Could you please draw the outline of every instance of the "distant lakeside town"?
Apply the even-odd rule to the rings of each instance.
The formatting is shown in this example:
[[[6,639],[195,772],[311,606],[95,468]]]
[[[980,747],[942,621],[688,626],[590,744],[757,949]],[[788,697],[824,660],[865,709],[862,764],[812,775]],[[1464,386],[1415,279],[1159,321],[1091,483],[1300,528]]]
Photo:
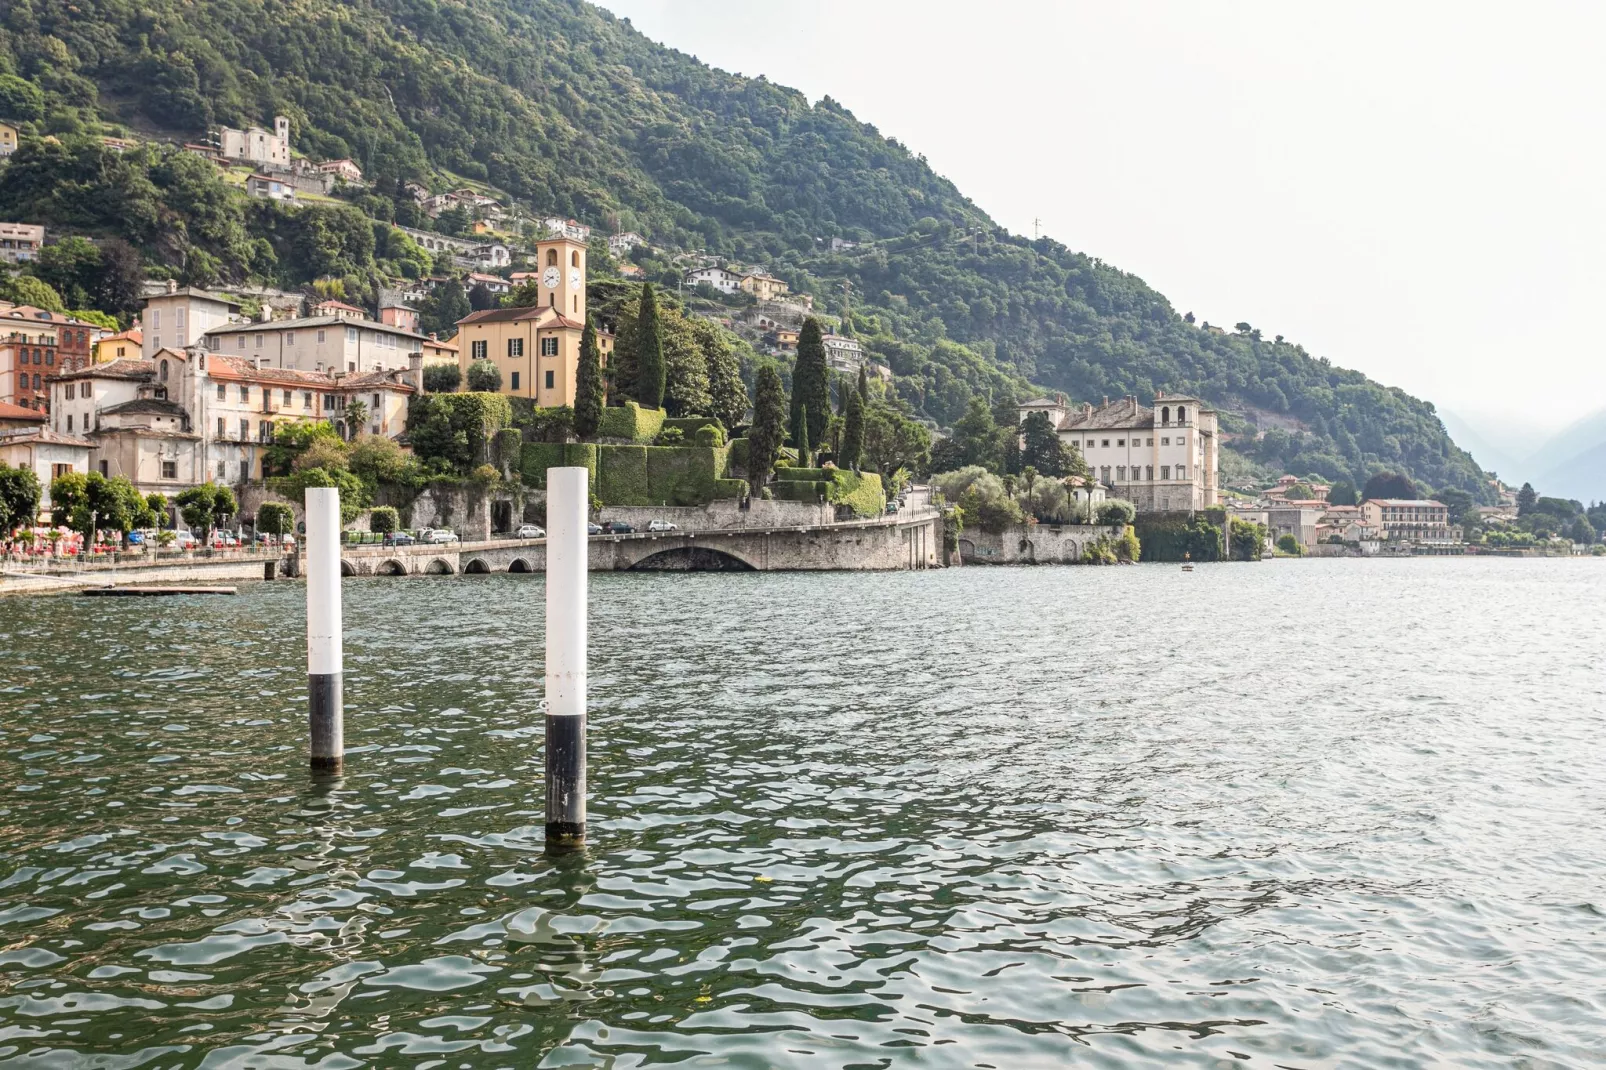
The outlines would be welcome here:
[[[335,278],[297,292],[261,287],[222,289],[137,277],[137,314],[127,320],[66,307],[56,287],[75,270],[113,271],[95,243],[25,222],[0,222],[0,256],[10,273],[0,311],[0,516],[8,556],[26,561],[233,548],[295,536],[306,486],[340,486],[352,540],[482,539],[540,527],[546,468],[572,464],[589,468],[597,525],[713,530],[718,524],[816,525],[895,519],[917,486],[922,507],[941,512],[942,563],[1257,560],[1267,555],[1598,554],[1603,509],[1490,482],[1491,506],[1458,489],[1423,488],[1402,472],[1379,471],[1362,488],[1310,474],[1244,481],[1227,472],[1229,433],[1205,399],[1157,389],[1151,399],[977,398],[951,429],[915,418],[890,368],[869,358],[850,325],[764,270],[689,253],[675,293],[653,288],[628,258],[653,247],[634,230],[602,235],[568,217],[526,218],[481,189],[434,192],[410,182],[415,212],[446,231],[393,224],[394,238],[435,271],[397,280],[371,304],[353,303]],[[363,187],[364,173],[350,158],[314,163],[292,151],[288,119],[267,128],[219,128],[208,143],[184,145],[254,198],[292,205]],[[0,157],[16,151],[18,128],[0,122]]]

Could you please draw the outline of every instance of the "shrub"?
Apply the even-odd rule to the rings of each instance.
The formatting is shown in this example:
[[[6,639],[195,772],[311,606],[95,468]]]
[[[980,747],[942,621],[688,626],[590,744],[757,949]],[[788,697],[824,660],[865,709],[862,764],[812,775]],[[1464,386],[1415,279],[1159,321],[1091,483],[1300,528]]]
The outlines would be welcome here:
[[[1133,526],[1128,524],[1120,538],[1116,540],[1113,549],[1118,560],[1129,562],[1135,562],[1141,559],[1141,544]]]
[[[1098,523],[1110,525],[1125,524],[1131,524],[1136,516],[1136,509],[1133,503],[1119,499],[1108,499],[1097,508]]]
[[[386,506],[374,507],[370,512],[370,531],[379,534],[385,534],[397,531],[400,525],[400,519],[397,511],[394,507]]]
[[[470,363],[467,375],[467,381],[470,392],[498,392],[502,385],[502,376],[500,370],[493,362],[486,360],[478,360]]]
[[[483,464],[478,466],[471,472],[470,477],[474,482],[487,485],[493,484],[498,481],[500,475],[497,469],[491,464]]]
[[[265,502],[260,505],[256,515],[255,526],[258,532],[276,536],[281,536],[291,531],[294,523],[293,509],[287,504],[278,502]]]
[[[847,470],[832,470],[831,475],[831,491],[827,500],[850,507],[856,516],[868,518],[885,513],[887,499],[880,476],[874,473],[856,474]]]
[[[1290,533],[1279,537],[1276,544],[1279,551],[1285,554],[1297,556],[1303,553],[1303,549],[1295,536]]]
[[[658,434],[653,444],[661,447],[678,446],[683,442],[684,434],[680,428],[674,427],[667,427]]]
[[[622,439],[643,445],[654,441],[661,430],[666,416],[661,410],[641,408],[636,402],[630,401],[621,406],[605,408],[597,431],[598,437]]]
[[[701,447],[721,448],[725,446],[724,432],[719,426],[710,424],[699,428],[695,433],[694,443]]]
[[[423,386],[428,393],[451,393],[457,391],[462,381],[462,373],[456,364],[437,363],[424,366],[423,375]]]

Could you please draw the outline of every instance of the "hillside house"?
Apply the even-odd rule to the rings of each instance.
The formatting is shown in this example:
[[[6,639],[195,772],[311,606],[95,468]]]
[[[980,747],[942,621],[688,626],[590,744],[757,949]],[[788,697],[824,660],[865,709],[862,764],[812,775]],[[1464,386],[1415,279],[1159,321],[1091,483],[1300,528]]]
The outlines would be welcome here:
[[[254,171],[246,180],[246,194],[254,198],[285,202],[294,202],[297,192],[295,186],[288,177],[282,178]]]
[[[337,159],[318,164],[318,170],[350,185],[361,185],[363,181],[363,173],[359,166],[352,160],[348,158]]]
[[[44,243],[45,229],[43,225],[0,222],[0,259],[10,264],[15,264],[33,261]]]
[[[275,116],[273,132],[252,126],[244,131],[224,126],[217,129],[216,136],[220,156],[225,160],[249,163],[266,170],[287,170],[291,167],[290,124],[286,116]]]

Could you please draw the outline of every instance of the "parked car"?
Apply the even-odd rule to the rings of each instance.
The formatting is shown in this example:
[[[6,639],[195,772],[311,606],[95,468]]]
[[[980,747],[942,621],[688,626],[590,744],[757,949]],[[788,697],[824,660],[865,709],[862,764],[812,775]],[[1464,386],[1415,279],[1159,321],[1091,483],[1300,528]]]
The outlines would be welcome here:
[[[458,537],[455,533],[448,529],[430,529],[426,537],[423,541],[433,544],[449,543],[454,541],[458,541]]]
[[[175,537],[172,545],[174,549],[185,550],[193,550],[199,545],[199,541],[192,532],[181,530],[175,532]]]
[[[145,538],[142,532],[136,531],[127,533],[127,542],[129,546],[141,546],[145,543]]]
[[[680,530],[677,524],[672,522],[660,519],[654,519],[649,522],[647,529],[648,532],[674,532]]]
[[[618,534],[633,533],[635,529],[630,525],[626,523],[615,521],[610,521],[601,525],[601,533],[606,534]]]
[[[383,545],[388,546],[407,546],[414,545],[416,541],[414,537],[404,532],[397,531],[384,534]]]
[[[524,524],[518,528],[515,533],[515,537],[523,539],[538,539],[546,537],[546,532],[541,526],[534,524]]]
[[[214,531],[212,536],[210,545],[213,549],[234,548],[239,546],[239,540],[230,532]]]
[[[603,530],[602,526],[594,522],[588,522],[587,527],[587,531],[588,535],[595,535],[602,534]]]

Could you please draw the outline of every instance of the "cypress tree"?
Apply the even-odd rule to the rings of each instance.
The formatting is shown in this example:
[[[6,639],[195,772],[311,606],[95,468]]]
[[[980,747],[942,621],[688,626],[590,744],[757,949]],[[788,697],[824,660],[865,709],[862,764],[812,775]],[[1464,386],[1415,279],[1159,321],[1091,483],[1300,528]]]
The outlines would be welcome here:
[[[804,323],[800,332],[796,362],[794,366],[793,383],[792,416],[794,439],[799,439],[805,413],[808,427],[820,432],[826,428],[830,417],[829,376],[821,328],[817,319],[810,317]]]
[[[765,364],[760,369],[757,377],[754,406],[754,419],[748,434],[748,468],[749,483],[754,491],[759,490],[768,480],[784,437],[787,402],[780,375],[773,365]]]
[[[858,375],[857,384],[857,393],[861,401],[867,403],[869,400],[869,392],[866,366],[861,364]]]
[[[577,370],[574,403],[574,427],[579,437],[588,438],[596,434],[602,417],[603,403],[603,389],[601,359],[594,319],[588,316],[582,336]]]
[[[797,450],[798,456],[797,461],[798,467],[809,467],[810,447],[808,420],[808,413],[806,409],[799,410],[797,429],[794,444]]]
[[[840,454],[837,464],[857,471],[863,448],[864,436],[864,401],[858,390],[848,392],[846,415]]]
[[[661,409],[666,385],[666,371],[663,354],[661,331],[656,301],[651,284],[646,282],[643,287],[636,324],[636,341],[635,352],[637,368],[636,399],[641,406],[654,409]]]

